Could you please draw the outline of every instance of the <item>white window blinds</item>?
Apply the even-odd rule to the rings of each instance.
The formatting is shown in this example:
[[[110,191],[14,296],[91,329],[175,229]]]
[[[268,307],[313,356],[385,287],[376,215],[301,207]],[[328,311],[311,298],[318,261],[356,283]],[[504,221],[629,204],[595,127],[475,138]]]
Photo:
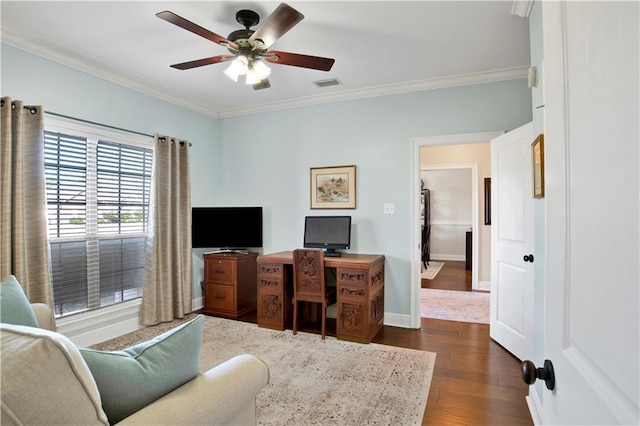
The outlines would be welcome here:
[[[119,142],[107,141],[73,132],[74,134],[45,131],[45,161],[50,245],[51,249],[55,312],[57,316],[98,308],[140,297],[142,292],[142,276],[144,268],[144,243],[148,225],[148,214],[151,183],[152,149]]]

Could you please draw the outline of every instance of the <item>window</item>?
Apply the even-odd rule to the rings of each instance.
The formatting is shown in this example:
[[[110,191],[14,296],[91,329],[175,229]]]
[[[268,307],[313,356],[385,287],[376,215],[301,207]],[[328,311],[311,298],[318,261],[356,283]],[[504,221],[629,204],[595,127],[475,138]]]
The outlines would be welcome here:
[[[48,215],[55,314],[61,316],[111,305],[141,297],[144,266],[144,251],[148,222],[152,159],[153,154],[151,139],[142,145],[129,141],[121,137],[105,137],[92,129],[85,131],[81,128],[51,130],[57,126],[45,125],[45,161]]]

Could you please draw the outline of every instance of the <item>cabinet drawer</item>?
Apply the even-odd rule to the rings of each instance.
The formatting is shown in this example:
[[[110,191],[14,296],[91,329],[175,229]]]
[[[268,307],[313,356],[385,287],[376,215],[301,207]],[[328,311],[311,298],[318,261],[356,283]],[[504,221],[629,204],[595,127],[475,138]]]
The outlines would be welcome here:
[[[342,284],[349,285],[354,285],[367,286],[368,280],[368,271],[364,270],[349,269],[339,268],[337,272],[337,279],[338,285]]]
[[[235,268],[236,262],[232,259],[226,259],[214,258],[212,259],[206,259],[206,266],[205,264],[206,271],[205,273],[207,281],[222,284],[235,284]]]
[[[260,277],[266,279],[275,279],[282,280],[284,272],[284,266],[280,264],[258,263],[257,272]]]
[[[207,307],[218,310],[224,310],[233,311],[235,310],[234,291],[234,287],[228,285],[208,284],[206,285],[205,296]]]
[[[367,280],[368,282],[368,272],[363,270],[346,269],[340,268],[337,273],[337,286],[339,295],[344,298],[354,298],[363,299],[367,297],[368,293]]]
[[[338,286],[338,291],[339,295],[345,298],[359,298],[364,299],[367,295],[367,287],[359,285],[347,284],[340,283]]]

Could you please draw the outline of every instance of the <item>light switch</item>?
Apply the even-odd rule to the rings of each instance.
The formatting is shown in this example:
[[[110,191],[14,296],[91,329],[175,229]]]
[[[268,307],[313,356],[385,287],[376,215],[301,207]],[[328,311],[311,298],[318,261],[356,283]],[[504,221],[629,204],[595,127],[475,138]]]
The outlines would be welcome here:
[[[386,215],[394,215],[395,213],[395,203],[384,203],[383,209],[383,213]]]

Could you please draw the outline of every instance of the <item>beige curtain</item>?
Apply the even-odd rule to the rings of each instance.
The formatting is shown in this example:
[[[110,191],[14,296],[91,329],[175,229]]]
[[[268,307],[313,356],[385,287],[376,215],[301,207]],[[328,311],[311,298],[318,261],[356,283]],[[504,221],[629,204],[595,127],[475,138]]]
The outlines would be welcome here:
[[[2,97],[0,107],[1,111],[0,184],[0,279],[12,273],[23,286],[27,296],[32,303],[41,302],[53,307],[53,295],[51,281],[49,250],[47,229],[45,173],[44,162],[44,127],[43,110],[41,106],[24,106],[21,101],[12,101],[10,97]]]
[[[189,167],[189,143],[172,138],[156,135],[151,198],[150,203],[150,229],[147,242],[140,323],[144,325],[152,325],[181,318],[192,311],[191,209]]]

